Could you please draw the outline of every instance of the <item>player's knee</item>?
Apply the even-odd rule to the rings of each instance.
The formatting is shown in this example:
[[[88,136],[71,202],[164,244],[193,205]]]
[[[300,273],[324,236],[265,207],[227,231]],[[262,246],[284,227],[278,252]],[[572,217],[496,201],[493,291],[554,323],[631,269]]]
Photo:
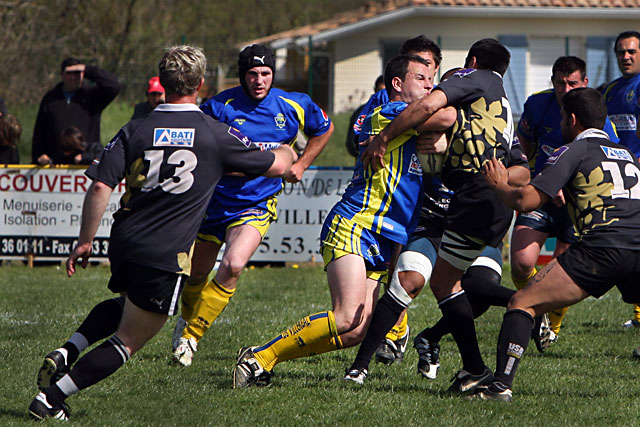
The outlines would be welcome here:
[[[530,261],[527,257],[517,256],[513,256],[511,259],[511,272],[512,276],[516,279],[522,280],[529,276],[531,272],[535,266],[535,261]]]
[[[236,278],[240,276],[246,265],[246,261],[233,256],[224,257],[220,265],[218,272],[219,275],[230,276],[228,277]]]
[[[419,273],[415,271],[404,271],[398,273],[399,282],[403,290],[413,299],[417,297],[417,296],[424,287],[426,283],[426,279]]]
[[[351,310],[345,310],[333,311],[334,315],[336,326],[337,331],[341,334],[354,331],[356,329],[363,323],[364,319],[364,306],[360,305],[357,309]],[[359,329],[365,329],[364,327]],[[366,329],[365,331],[362,333],[366,333]]]

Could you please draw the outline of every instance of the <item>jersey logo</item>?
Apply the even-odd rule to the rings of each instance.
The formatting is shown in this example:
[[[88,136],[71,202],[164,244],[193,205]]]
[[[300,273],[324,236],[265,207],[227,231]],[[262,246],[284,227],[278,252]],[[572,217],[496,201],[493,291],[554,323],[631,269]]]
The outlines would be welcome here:
[[[155,128],[154,133],[153,146],[170,146],[193,147],[195,136],[195,128]]]
[[[466,69],[460,70],[454,73],[454,77],[455,76],[462,78],[465,77],[471,74],[476,71],[476,69],[470,68]]]
[[[412,154],[407,173],[422,176],[423,172],[423,170],[418,158],[416,154]]]
[[[626,150],[621,148],[617,148],[605,146],[601,146],[601,148],[608,159],[628,161],[633,163],[633,158],[631,154]]]
[[[239,124],[237,125],[241,126],[245,123],[246,119],[241,118],[237,118],[233,120],[233,122]]]
[[[553,152],[551,156],[548,157],[546,164],[555,164],[562,154],[568,150],[570,148],[567,146],[561,146]]]
[[[324,120],[323,126],[327,126],[329,122],[329,118],[323,109],[320,109],[322,115]]]
[[[252,142],[250,139],[237,129],[233,127],[229,127],[228,132],[230,135],[234,137],[240,142],[247,147],[251,146]]]
[[[281,113],[278,114],[278,115],[274,117],[274,122],[275,120],[276,125],[279,129],[283,129],[285,127],[286,123],[286,117]]]
[[[626,95],[626,102],[628,103],[632,103],[635,96],[635,92],[632,88]]]
[[[615,125],[616,131],[636,131],[636,117],[632,114],[614,114],[609,116],[609,120]]]
[[[267,151],[272,150],[277,148],[282,144],[278,142],[255,142],[256,145],[263,151]]]
[[[547,156],[551,156],[555,150],[555,149],[556,148],[546,144],[542,144],[541,147],[541,151],[547,155]]]
[[[106,151],[110,151],[116,143],[118,140],[122,132],[122,130],[120,130],[111,140],[105,147],[104,150]]]

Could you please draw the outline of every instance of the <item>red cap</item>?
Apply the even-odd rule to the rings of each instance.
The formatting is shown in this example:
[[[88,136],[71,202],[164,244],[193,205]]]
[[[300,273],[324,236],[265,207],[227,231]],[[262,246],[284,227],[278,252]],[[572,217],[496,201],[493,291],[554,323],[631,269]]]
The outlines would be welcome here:
[[[158,76],[154,76],[149,80],[147,93],[157,92],[160,93],[165,93],[165,89],[163,87],[160,83],[159,78]]]

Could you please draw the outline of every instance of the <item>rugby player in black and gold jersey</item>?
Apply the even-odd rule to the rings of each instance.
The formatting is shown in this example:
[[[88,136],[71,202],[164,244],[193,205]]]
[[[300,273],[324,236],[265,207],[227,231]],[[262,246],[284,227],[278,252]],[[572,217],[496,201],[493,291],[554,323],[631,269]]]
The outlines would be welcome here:
[[[567,93],[562,100],[561,125],[563,137],[567,144],[557,149],[548,159],[545,167],[526,187],[514,188],[508,184],[506,169],[495,159],[485,165],[484,173],[488,183],[509,206],[521,212],[529,211],[537,208],[549,200],[562,188],[567,203],[569,214],[580,239],[535,275],[526,286],[511,298],[503,322],[498,341],[496,368],[493,382],[488,388],[478,391],[474,396],[486,400],[511,401],[514,375],[527,346],[534,316],[565,306],[572,305],[590,296],[599,298],[614,286],[618,287],[625,302],[636,303],[640,300],[640,285],[636,282],[640,271],[640,194],[638,183],[640,164],[635,155],[627,148],[611,142],[603,129],[607,113],[606,105],[601,94],[592,88],[579,88]]]

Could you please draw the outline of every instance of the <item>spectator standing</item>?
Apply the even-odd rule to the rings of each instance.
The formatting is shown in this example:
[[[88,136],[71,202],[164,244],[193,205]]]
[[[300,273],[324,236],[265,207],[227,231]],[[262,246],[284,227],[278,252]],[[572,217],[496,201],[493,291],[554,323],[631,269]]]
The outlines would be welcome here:
[[[33,134],[32,151],[32,163],[42,165],[51,163],[58,150],[58,138],[62,131],[72,126],[76,126],[83,134],[89,143],[100,142],[100,125],[101,113],[117,95],[120,89],[120,84],[115,76],[95,66],[87,65],[75,58],[66,58],[61,65],[61,82],[44,95],[40,105]],[[95,83],[95,87],[88,87],[83,84],[85,77]]]
[[[158,76],[155,76],[148,80],[148,86],[146,92],[147,101],[139,103],[135,105],[133,114],[131,120],[147,116],[152,111],[159,105],[165,103],[165,90],[160,83]]]

